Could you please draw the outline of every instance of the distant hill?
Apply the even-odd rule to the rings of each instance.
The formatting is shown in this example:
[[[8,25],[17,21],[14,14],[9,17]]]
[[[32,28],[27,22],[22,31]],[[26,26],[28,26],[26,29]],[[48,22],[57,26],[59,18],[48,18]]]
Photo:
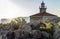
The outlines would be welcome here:
[[[12,21],[9,19],[4,18],[0,20],[0,23],[5,24],[10,23]]]

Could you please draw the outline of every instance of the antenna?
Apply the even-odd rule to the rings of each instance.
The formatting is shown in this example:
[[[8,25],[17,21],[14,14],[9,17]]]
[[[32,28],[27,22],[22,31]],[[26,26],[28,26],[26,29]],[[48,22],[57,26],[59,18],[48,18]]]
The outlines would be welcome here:
[[[44,0],[41,1],[44,2]]]
[[[41,0],[43,1],[45,0]]]

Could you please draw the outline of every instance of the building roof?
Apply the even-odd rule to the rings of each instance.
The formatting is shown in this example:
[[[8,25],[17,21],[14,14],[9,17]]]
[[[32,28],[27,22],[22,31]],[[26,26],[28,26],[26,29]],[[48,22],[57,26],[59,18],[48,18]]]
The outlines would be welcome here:
[[[30,16],[57,16],[46,12],[43,13],[40,13],[32,15]]]

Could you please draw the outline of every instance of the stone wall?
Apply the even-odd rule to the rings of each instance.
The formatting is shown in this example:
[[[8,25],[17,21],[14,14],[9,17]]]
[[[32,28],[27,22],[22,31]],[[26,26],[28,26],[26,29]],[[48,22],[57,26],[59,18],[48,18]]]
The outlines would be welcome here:
[[[30,23],[32,24],[36,24],[42,22],[49,21],[58,17],[54,16],[42,16],[44,17],[40,16],[32,16],[34,17],[30,17]]]

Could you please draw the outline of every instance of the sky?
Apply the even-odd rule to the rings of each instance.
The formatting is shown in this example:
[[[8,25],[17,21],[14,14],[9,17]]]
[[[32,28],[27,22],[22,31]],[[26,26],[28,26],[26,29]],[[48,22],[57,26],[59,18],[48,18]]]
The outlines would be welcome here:
[[[0,19],[3,18],[9,18],[22,17],[28,17],[34,14],[40,13],[39,12],[39,7],[42,5],[40,5],[43,0],[0,0]],[[44,0],[45,4],[47,8],[47,12],[52,13],[50,14],[54,14],[60,17],[60,0]]]

